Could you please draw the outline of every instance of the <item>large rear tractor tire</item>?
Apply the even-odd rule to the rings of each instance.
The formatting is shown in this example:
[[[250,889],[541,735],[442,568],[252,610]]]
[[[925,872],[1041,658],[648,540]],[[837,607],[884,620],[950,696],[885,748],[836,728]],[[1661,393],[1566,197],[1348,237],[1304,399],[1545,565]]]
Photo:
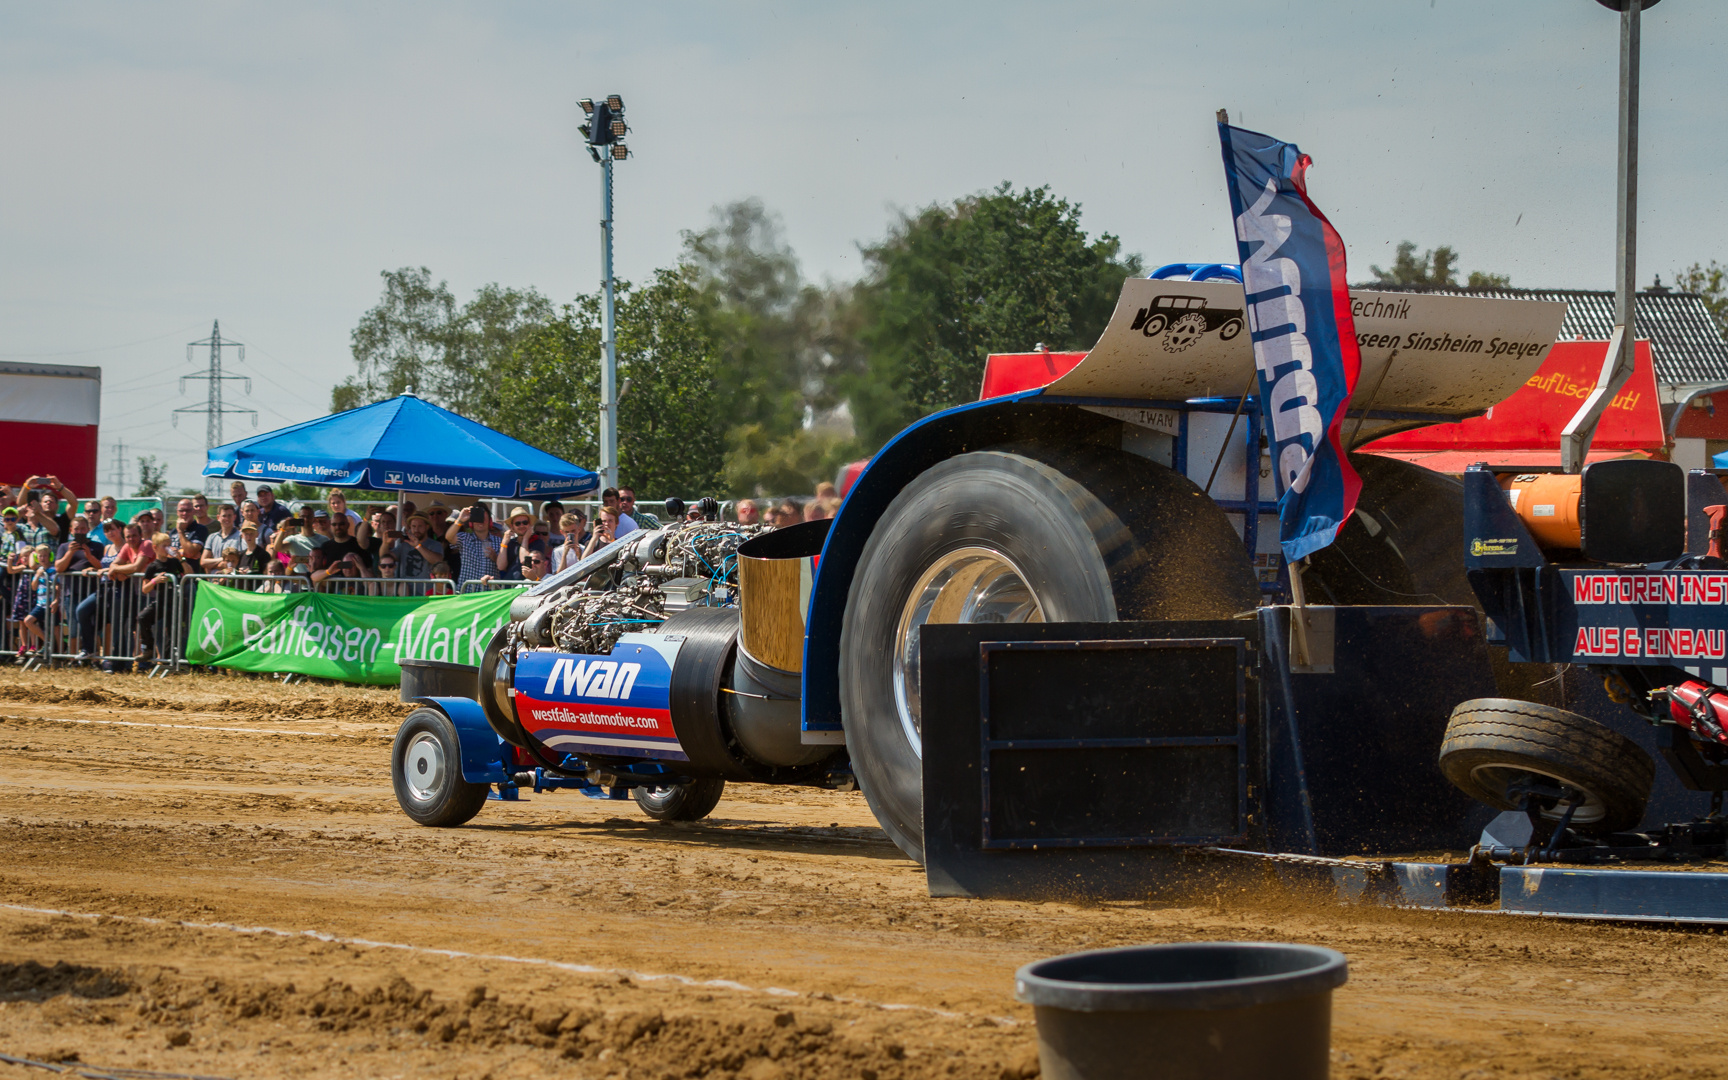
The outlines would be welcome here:
[[[1259,587],[1241,540],[1221,510],[1187,478],[1143,458],[1108,447],[1048,447],[1018,444],[956,456],[926,470],[903,489],[877,523],[863,551],[850,590],[842,637],[839,675],[843,724],[854,773],[878,822],[904,853],[923,862],[919,630],[926,623],[1094,622],[1228,618],[1258,605]]]
[[[461,751],[457,733],[451,720],[436,708],[424,707],[414,710],[401,725],[393,743],[392,778],[396,797],[404,812],[418,824],[434,827],[452,827],[464,824],[482,809],[489,791],[488,785],[467,782],[461,774]]]
[[[1439,755],[1440,769],[1452,783],[1473,798],[1501,810],[1520,809],[1518,798],[1507,789],[1528,778],[1559,784],[1583,792],[1582,800],[1562,800],[1541,809],[1543,819],[1558,822],[1573,801],[1579,804],[1569,823],[1579,834],[1602,835],[1636,828],[1644,814],[1654,777],[1655,763],[1639,745],[1595,720],[1554,707],[1510,699],[1488,698],[1467,701],[1454,708]]]
[[[706,817],[717,805],[724,791],[725,781],[718,779],[698,779],[689,782],[655,787],[634,787],[631,793],[639,808],[649,817],[658,821],[694,821]]]

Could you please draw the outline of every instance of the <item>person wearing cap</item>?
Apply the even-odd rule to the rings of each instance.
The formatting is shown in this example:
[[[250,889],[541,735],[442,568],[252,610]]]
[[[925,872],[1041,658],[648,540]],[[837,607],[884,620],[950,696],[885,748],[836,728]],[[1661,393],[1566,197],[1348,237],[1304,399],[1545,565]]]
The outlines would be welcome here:
[[[256,490],[256,502],[259,509],[261,522],[272,530],[278,527],[281,523],[294,515],[289,508],[276,500],[273,489],[270,485],[260,484]]]
[[[429,580],[433,566],[445,558],[445,545],[431,533],[431,523],[427,514],[416,511],[409,515],[404,537],[397,541],[393,550],[397,563],[396,577],[417,580]]]
[[[188,531],[143,571],[141,593],[144,601],[133,621],[138,640],[138,650],[134,660],[141,664],[153,661],[157,654],[154,631],[158,613],[171,603],[175,581],[199,573],[204,539]],[[158,533],[156,545],[159,552],[170,542],[167,536]]]
[[[237,572],[249,575],[263,575],[273,560],[268,550],[259,540],[259,524],[251,521],[242,521],[239,526],[241,537],[241,543],[238,549],[229,548],[224,551],[225,557],[236,554]]]
[[[257,532],[260,543],[268,545],[274,534],[274,525],[264,520],[261,507],[256,501],[249,499],[243,502],[240,507],[240,519],[241,523],[250,522],[258,526]]]
[[[509,512],[507,537],[498,549],[495,561],[498,578],[505,580],[524,580],[523,567],[529,553],[537,553],[544,558],[549,552],[547,538],[534,532],[534,517],[527,506],[515,506]]]
[[[19,510],[13,506],[7,506],[0,510],[0,617],[11,612],[20,571],[17,567],[19,552],[27,548],[19,522]]]
[[[330,522],[331,518],[327,510],[321,507],[317,507],[310,510],[314,531],[327,542],[331,539]]]

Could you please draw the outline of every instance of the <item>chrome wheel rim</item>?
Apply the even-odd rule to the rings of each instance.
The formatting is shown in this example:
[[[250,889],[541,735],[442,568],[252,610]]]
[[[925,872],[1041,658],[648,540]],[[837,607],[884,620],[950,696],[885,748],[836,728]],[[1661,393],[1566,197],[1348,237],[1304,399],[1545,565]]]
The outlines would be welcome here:
[[[417,802],[429,802],[434,800],[443,788],[446,765],[444,746],[434,733],[424,731],[414,735],[404,755],[404,774],[410,795]]]
[[[1004,554],[986,547],[965,547],[945,554],[923,573],[905,601],[895,637],[892,672],[895,701],[903,731],[914,752],[921,757],[921,742],[919,638],[922,627],[931,623],[1023,623],[1044,621],[1043,607],[1026,582],[1024,574]]]
[[[1537,768],[1513,765],[1481,765],[1472,770],[1473,777],[1495,791],[1504,792],[1522,775],[1535,776],[1549,781],[1560,787],[1583,791],[1583,798],[1570,822],[1576,825],[1589,824],[1601,821],[1606,815],[1606,805],[1599,796],[1573,781]],[[1542,809],[1539,814],[1545,819],[1559,821],[1571,804],[1571,800],[1557,800],[1553,807]]]

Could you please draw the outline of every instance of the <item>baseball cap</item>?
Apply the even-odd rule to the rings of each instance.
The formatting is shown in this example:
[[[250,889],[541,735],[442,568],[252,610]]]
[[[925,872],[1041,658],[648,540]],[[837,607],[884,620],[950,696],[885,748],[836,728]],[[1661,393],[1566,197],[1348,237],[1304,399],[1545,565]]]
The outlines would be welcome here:
[[[315,518],[328,518],[330,514],[325,510],[320,508],[312,510],[311,516]]]
[[[436,509],[448,510],[449,506],[440,500],[432,500],[427,506],[428,511]]]
[[[9,506],[0,511],[0,516],[9,516],[14,517],[18,516],[19,510],[14,506]]]
[[[256,533],[258,531],[258,527],[255,523],[249,522],[242,522],[239,527],[239,531],[246,532],[248,531]]]

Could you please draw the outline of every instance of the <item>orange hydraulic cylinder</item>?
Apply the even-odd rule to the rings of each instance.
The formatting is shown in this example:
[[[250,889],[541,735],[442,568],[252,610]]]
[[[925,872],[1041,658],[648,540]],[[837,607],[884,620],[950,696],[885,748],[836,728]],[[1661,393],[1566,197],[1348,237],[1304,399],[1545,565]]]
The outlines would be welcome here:
[[[1582,477],[1576,474],[1504,474],[1498,479],[1516,513],[1542,548],[1581,548],[1580,502]]]

